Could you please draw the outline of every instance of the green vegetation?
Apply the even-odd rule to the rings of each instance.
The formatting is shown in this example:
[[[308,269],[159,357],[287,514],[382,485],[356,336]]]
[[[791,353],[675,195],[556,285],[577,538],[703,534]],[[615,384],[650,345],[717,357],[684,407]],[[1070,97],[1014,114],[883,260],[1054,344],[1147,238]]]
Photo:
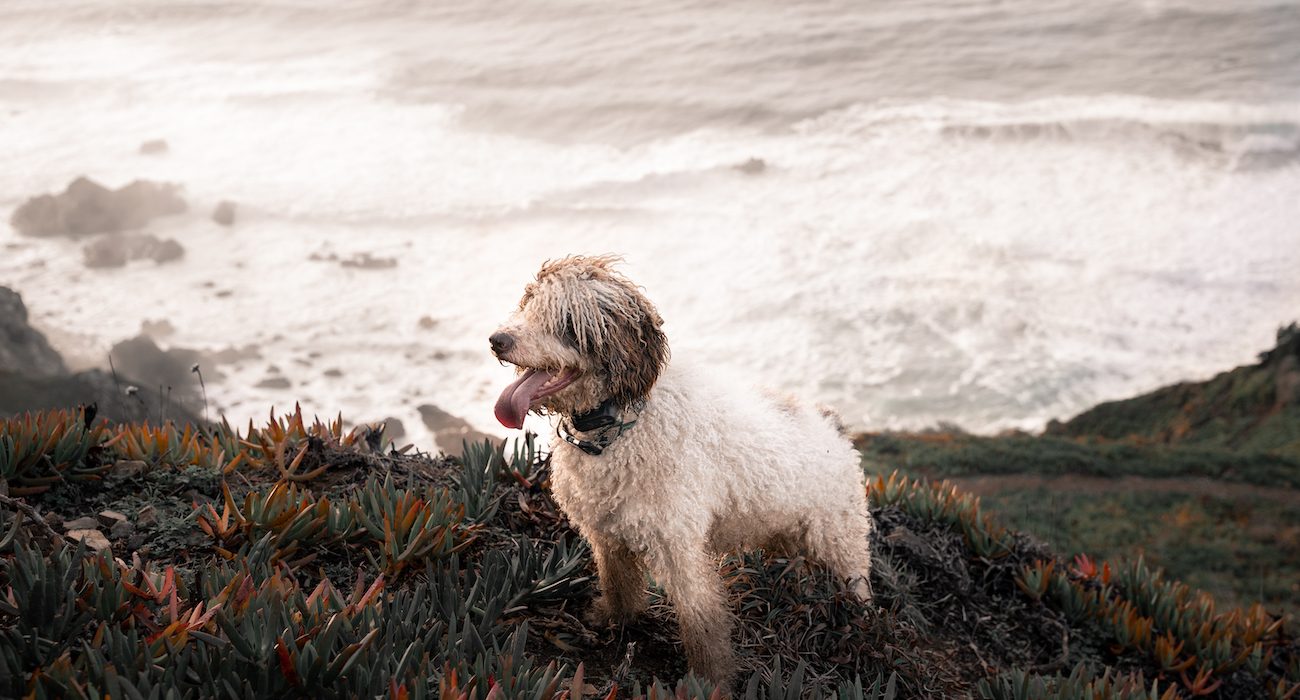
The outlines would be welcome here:
[[[342,430],[342,421],[305,423],[300,412],[240,432],[225,424],[209,431],[95,422],[82,411],[33,415],[0,424],[0,567],[0,695],[18,697],[336,697],[449,698],[702,697],[791,698],[833,694],[846,698],[942,697],[1053,698],[1295,697],[1300,687],[1300,648],[1286,623],[1261,608],[1220,608],[1209,596],[1167,580],[1141,563],[1106,566],[1084,556],[1070,563],[988,515],[976,498],[946,486],[896,475],[872,479],[876,604],[864,607],[828,572],[805,561],[751,553],[729,557],[721,567],[734,610],[740,672],[735,688],[715,689],[687,674],[670,608],[654,586],[646,617],[620,630],[590,629],[579,618],[594,594],[589,552],[547,494],[548,459],[525,440],[514,446],[469,445],[461,461],[387,449],[381,429]]]
[[[1049,425],[1048,434],[1114,440],[1130,438],[1162,443],[1228,448],[1246,453],[1266,452],[1300,459],[1300,327],[1293,323],[1278,330],[1276,347],[1261,354],[1259,363],[1225,372],[1206,382],[1177,384],[1132,399],[1101,404],[1065,423]]]
[[[936,433],[918,434],[885,433],[858,436],[857,443],[867,460],[881,465],[878,469],[898,469],[934,477],[953,477],[996,474],[1082,475],[1104,477],[1136,475],[1161,478],[1203,477],[1268,486],[1300,487],[1300,457],[1268,452],[1231,450],[1225,448],[1143,444],[1021,434],[987,437],[956,433]]]
[[[892,471],[931,478],[946,478],[983,496],[989,509],[1014,528],[1034,533],[1064,556],[1084,555],[1131,560],[1141,558],[1235,606],[1257,601],[1292,615],[1300,614],[1300,332],[1294,324],[1279,330],[1277,347],[1261,355],[1260,363],[1226,372],[1204,383],[1185,383],[1131,399],[1101,405],[1038,436],[1019,433],[990,437],[953,432],[860,435],[856,440],[869,473],[886,474]]]
[[[1213,594],[1220,601],[1240,606],[1255,601],[1293,616],[1300,615],[1300,498],[1283,502],[1247,497],[1190,496],[1172,491],[1119,490],[1112,492],[1079,492],[1064,485],[1019,487],[1007,484],[983,491],[987,507],[1017,529],[1035,533],[1062,555],[1088,554],[1109,560],[1134,560],[1142,557],[1191,585]]]

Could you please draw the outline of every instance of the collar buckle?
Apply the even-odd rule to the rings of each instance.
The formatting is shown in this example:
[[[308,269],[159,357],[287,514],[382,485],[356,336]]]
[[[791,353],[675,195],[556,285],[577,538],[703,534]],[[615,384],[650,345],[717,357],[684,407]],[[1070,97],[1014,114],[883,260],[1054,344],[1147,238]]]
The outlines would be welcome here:
[[[572,416],[568,420],[561,418],[558,427],[558,433],[565,441],[592,456],[599,456],[624,433],[634,426],[645,404],[644,400],[639,400],[627,408],[632,420],[623,421],[621,408],[610,398],[591,411]],[[584,440],[576,437],[575,432],[594,433],[593,440]]]

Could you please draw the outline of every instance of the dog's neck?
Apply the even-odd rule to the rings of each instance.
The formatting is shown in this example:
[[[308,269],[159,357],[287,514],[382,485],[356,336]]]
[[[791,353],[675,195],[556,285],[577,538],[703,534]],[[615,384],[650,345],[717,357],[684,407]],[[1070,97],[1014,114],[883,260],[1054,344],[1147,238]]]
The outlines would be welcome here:
[[[562,416],[558,428],[559,435],[567,442],[590,455],[598,456],[623,434],[634,426],[645,404],[645,400],[639,400],[628,406],[622,406],[612,398],[608,398],[593,409],[585,412]]]

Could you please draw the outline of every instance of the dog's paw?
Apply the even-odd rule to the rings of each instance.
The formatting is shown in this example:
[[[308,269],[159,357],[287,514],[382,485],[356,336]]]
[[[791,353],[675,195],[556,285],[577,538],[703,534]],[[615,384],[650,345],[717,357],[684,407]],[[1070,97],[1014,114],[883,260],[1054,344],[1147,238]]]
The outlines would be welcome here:
[[[618,626],[632,622],[636,617],[636,612],[628,610],[615,611],[603,596],[595,600],[583,615],[584,622],[591,627],[602,628]]]
[[[852,590],[854,594],[859,600],[865,604],[871,604],[873,599],[873,592],[869,580],[864,577],[859,577],[852,582]]]

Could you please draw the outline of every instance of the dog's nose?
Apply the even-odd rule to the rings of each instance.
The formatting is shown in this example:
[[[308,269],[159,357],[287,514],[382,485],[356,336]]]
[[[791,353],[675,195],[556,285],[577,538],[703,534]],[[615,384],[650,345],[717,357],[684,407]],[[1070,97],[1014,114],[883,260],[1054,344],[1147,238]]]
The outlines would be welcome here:
[[[489,339],[492,351],[496,356],[501,356],[507,353],[514,347],[515,339],[507,333],[503,332],[495,332]]]

